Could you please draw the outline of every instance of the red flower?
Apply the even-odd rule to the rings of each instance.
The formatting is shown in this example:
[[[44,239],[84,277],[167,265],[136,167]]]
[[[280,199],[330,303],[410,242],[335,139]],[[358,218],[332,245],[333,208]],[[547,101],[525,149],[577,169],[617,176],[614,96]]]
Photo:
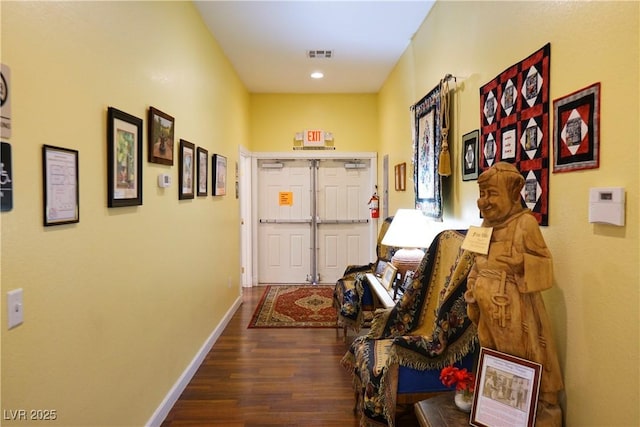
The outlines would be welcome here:
[[[447,387],[451,387],[455,385],[456,389],[471,393],[474,391],[475,385],[475,375],[467,370],[466,368],[460,369],[453,366],[447,366],[441,370],[440,377],[441,382]]]

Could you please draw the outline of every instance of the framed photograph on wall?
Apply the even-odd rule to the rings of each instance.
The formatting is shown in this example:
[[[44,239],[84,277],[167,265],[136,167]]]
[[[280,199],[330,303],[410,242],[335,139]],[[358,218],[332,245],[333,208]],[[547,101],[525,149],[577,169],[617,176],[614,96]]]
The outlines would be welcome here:
[[[212,194],[215,196],[221,196],[226,195],[226,188],[227,166],[227,157],[217,154],[212,155]]]
[[[491,427],[496,426],[495,420],[499,419],[501,424],[517,427],[533,427],[535,422],[542,366],[537,363],[483,347],[480,351],[473,404],[470,419],[470,425],[480,427]]]
[[[173,117],[151,106],[148,111],[148,162],[169,165],[174,165],[174,133],[175,121]]]
[[[197,150],[197,195],[200,196],[208,196],[208,152],[205,148],[198,147]]]
[[[395,165],[394,169],[395,173],[395,191],[406,191],[406,162],[404,162],[399,164]]]
[[[43,158],[43,188],[44,226],[49,226],[73,223],[79,222],[79,155],[77,150],[44,145],[42,150]]]
[[[600,128],[599,124],[600,112],[600,83],[595,83],[585,88],[553,101],[554,115],[554,157],[553,172],[567,172],[572,171],[599,168],[599,146]]]
[[[178,187],[179,191],[179,200],[188,199],[194,199],[195,159],[195,145],[185,140],[181,139],[179,149],[179,183]]]
[[[479,130],[475,130],[462,136],[462,181],[476,180],[478,177],[478,157],[479,135]]]
[[[142,130],[143,120],[112,107],[108,107],[107,140],[108,207],[118,207],[142,205]]]

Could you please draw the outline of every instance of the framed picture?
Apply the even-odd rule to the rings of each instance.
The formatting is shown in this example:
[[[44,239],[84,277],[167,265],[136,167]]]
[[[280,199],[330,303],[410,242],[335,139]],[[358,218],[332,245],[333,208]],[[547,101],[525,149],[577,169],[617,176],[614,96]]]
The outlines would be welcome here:
[[[540,364],[483,347],[480,351],[474,397],[470,419],[470,425],[481,427],[491,427],[496,426],[495,420],[500,420],[500,425],[531,427],[535,426],[535,421],[542,368]]]
[[[392,290],[393,286],[395,282],[397,272],[397,268],[391,263],[387,263],[383,272],[382,278],[381,279],[381,283],[388,291]]]
[[[205,148],[197,147],[197,177],[198,175],[197,184],[197,196],[208,196],[208,152]]]
[[[440,86],[436,86],[416,104],[411,107],[414,117],[413,142],[414,166],[415,207],[423,212],[426,216],[437,219],[442,219],[442,205],[441,182],[438,172],[439,162],[439,155],[442,143],[441,126],[441,95]]]
[[[142,130],[143,120],[112,107],[108,107],[107,141],[108,149],[107,155],[108,193],[108,207],[118,207],[142,205]]]
[[[394,297],[393,295],[394,300],[402,296],[409,287],[413,281],[415,275],[415,271],[411,270],[407,270],[405,274],[401,281],[398,281],[397,285],[394,288]]]
[[[378,277],[382,277],[382,275],[388,263],[388,262],[381,259],[379,259],[376,264],[374,275]]]
[[[174,165],[174,131],[175,121],[173,117],[151,106],[148,112],[148,162],[169,165]]]
[[[43,158],[43,198],[44,226],[49,226],[73,223],[79,222],[79,153],[75,150],[45,145],[42,150]]]
[[[462,136],[462,181],[476,180],[478,177],[478,157],[479,135],[479,130],[475,130]]]
[[[572,171],[599,168],[599,146],[600,128],[599,124],[600,112],[600,82],[553,101],[554,115],[554,155],[553,172],[567,172]]]
[[[212,175],[213,179],[212,188],[212,194],[215,196],[221,196],[226,194],[226,186],[227,164],[227,159],[223,156],[215,153],[212,157]]]
[[[194,199],[195,159],[195,145],[185,140],[181,139],[179,149],[179,183],[178,187],[179,191],[179,200],[188,199]]]
[[[406,162],[404,162],[394,166],[395,172],[395,191],[406,191]]]

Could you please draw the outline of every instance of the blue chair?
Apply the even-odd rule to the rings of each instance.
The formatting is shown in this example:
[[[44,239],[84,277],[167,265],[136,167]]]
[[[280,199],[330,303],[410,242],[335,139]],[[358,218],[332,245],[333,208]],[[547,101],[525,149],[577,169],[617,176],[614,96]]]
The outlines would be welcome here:
[[[453,365],[473,371],[478,351],[477,330],[467,316],[464,298],[467,277],[473,263],[473,254],[460,248],[466,231],[447,230],[442,232],[434,239],[412,281],[395,307],[385,310],[378,310],[367,335],[356,338],[340,363],[352,373],[356,400],[356,408],[361,420],[360,425],[394,425],[397,404],[412,404],[441,392],[451,390],[440,383],[439,374],[443,367]]]

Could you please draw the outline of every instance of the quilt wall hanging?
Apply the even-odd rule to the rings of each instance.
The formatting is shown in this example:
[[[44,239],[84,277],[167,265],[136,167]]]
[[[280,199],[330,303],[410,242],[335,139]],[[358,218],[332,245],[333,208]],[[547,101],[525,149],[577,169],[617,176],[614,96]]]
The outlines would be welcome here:
[[[554,115],[554,138],[553,149],[554,155],[553,172],[566,172],[578,170],[599,168],[599,144],[600,92],[600,83],[595,83],[583,89],[553,101]]]
[[[419,101],[410,108],[413,114],[413,138],[414,164],[415,208],[421,210],[427,217],[442,219],[441,179],[438,172],[439,168],[439,156],[442,146],[441,119],[441,88],[439,84]]]
[[[492,80],[480,88],[481,132],[479,152],[479,168],[481,172],[492,166],[495,162],[502,161],[513,163],[525,178],[525,185],[521,193],[523,202],[532,212],[540,225],[548,226],[549,158],[550,133],[549,116],[550,55],[550,43],[546,45],[525,59],[509,67]]]

